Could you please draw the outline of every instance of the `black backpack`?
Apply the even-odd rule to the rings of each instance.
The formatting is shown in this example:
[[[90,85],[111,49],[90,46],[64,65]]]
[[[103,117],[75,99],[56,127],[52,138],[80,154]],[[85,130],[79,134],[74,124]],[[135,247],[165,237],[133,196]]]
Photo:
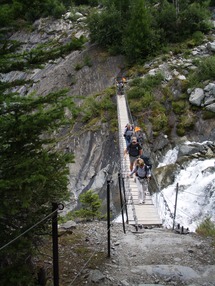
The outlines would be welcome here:
[[[145,155],[141,155],[140,158],[144,160],[145,164],[150,168],[150,171],[152,169],[152,165],[151,161],[149,157]]]

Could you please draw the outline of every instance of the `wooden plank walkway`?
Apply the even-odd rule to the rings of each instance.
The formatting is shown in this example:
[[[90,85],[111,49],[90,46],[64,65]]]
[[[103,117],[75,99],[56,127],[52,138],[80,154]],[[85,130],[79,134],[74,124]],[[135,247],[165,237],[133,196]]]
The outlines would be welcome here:
[[[145,204],[139,204],[138,197],[138,191],[137,186],[133,178],[129,178],[127,177],[130,171],[129,169],[130,163],[128,155],[124,156],[124,151],[126,148],[126,143],[123,134],[126,125],[129,121],[128,113],[127,109],[126,100],[124,95],[117,95],[117,105],[118,115],[119,135],[120,154],[121,162],[121,173],[124,179],[125,185],[125,189],[127,205],[128,223],[136,226],[141,225],[145,227],[160,226],[162,225],[161,219],[159,218],[157,210],[152,201],[151,195],[148,191],[146,194],[146,200]]]

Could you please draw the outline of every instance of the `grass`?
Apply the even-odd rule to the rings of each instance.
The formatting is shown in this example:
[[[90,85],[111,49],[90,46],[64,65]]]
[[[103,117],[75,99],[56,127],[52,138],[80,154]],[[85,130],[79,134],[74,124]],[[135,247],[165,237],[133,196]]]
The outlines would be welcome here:
[[[213,241],[213,245],[215,246],[215,223],[212,222],[210,218],[207,218],[197,227],[196,232],[197,233],[202,236],[207,237],[211,237]]]

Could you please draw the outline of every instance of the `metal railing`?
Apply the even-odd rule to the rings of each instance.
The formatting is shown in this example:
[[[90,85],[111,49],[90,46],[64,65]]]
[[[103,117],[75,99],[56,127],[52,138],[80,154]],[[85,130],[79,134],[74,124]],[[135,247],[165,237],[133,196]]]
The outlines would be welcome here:
[[[120,172],[122,177],[124,190],[125,190],[125,194],[126,198],[124,198],[124,203],[127,205],[125,206],[130,205],[132,206],[132,210],[133,216],[135,223],[136,227],[138,224],[138,222],[135,210],[133,198],[129,181],[127,175],[129,172],[128,165],[127,167],[126,160],[127,160],[124,156],[124,150],[123,145],[125,138],[124,140],[123,134],[124,130],[122,125],[121,120],[120,108],[118,98],[117,99],[117,110],[118,120],[119,140],[119,144],[120,164]],[[121,95],[121,98],[125,98],[125,95]],[[128,113],[128,108],[127,110],[127,115]],[[120,95],[115,95],[118,96]],[[126,106],[127,108],[127,103]]]

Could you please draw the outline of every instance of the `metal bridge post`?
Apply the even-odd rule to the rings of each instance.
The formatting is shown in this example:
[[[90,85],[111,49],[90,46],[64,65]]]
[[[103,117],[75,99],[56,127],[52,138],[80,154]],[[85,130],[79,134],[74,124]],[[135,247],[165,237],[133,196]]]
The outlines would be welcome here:
[[[118,177],[119,187],[120,197],[121,207],[122,219],[123,225],[123,229],[124,233],[126,233],[125,229],[124,214],[123,208],[124,206],[122,198],[121,182],[121,177],[120,173],[118,173]]]
[[[107,180],[107,226],[108,242],[108,257],[110,257],[110,180]]]
[[[128,225],[128,218],[127,203],[125,191],[125,187],[124,178],[122,178],[123,193],[124,197],[124,201],[126,216],[126,222]]]
[[[175,222],[176,214],[177,204],[178,190],[178,182],[176,186],[176,190],[175,205],[174,209],[173,224],[173,229],[174,231]]]
[[[59,270],[58,253],[58,229],[57,214],[57,210],[52,216],[52,232],[53,250],[53,272],[54,286],[59,286]],[[58,209],[58,204],[56,203],[52,203],[52,210],[53,212]]]

